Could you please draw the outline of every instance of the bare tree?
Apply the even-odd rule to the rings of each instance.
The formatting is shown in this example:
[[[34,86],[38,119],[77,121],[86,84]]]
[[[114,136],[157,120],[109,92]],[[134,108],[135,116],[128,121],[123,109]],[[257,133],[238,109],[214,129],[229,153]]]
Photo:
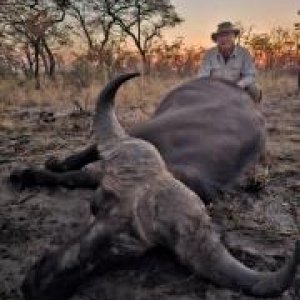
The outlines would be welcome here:
[[[166,28],[175,26],[183,21],[176,12],[174,7],[169,0],[160,0],[162,1],[154,0],[116,0],[114,1],[104,0],[106,12],[120,27],[132,41],[134,45],[137,49],[141,56],[142,60],[144,66],[148,66],[149,62],[147,56],[154,40],[158,38],[161,38],[162,30]]]
[[[40,81],[39,77],[40,71],[40,57],[44,62],[44,66],[50,76],[53,77],[55,68],[55,59],[47,43],[47,39],[55,32],[57,32],[56,26],[65,20],[66,13],[61,3],[65,1],[36,1],[14,0],[6,0],[4,4],[0,8],[0,22],[4,28],[4,40],[10,40],[17,47],[24,50],[29,66],[29,70],[32,70],[34,65],[33,73],[36,80],[36,88],[40,88]]]
[[[239,21],[235,23],[235,24],[238,29],[239,27],[240,33],[238,37],[238,44],[245,46],[247,46],[249,43],[250,39],[252,35],[253,30],[253,26],[252,25],[248,27],[244,26],[241,21]]]

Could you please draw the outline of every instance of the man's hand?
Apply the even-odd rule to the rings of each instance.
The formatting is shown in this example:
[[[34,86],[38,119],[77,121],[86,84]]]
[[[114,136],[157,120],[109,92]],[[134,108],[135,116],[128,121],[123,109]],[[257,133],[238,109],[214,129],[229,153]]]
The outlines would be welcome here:
[[[243,80],[240,80],[237,82],[237,86],[241,87],[239,88],[245,89],[245,84]]]

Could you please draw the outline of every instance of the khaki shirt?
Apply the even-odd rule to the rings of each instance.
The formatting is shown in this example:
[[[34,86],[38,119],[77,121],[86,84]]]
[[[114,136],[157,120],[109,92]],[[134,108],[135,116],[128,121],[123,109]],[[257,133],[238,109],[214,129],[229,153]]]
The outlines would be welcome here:
[[[199,78],[206,77],[210,77],[226,79],[232,81],[236,83],[243,88],[245,88],[255,84],[255,68],[253,60],[250,54],[247,49],[240,46],[236,45],[233,52],[229,58],[226,63],[221,53],[219,52],[218,47],[214,47],[210,49],[205,53],[198,75]]]

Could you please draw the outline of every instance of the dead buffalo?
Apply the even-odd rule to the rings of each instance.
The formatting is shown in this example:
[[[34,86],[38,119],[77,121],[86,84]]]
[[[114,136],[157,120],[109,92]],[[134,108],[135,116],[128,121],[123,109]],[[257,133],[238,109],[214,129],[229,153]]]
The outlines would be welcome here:
[[[214,79],[197,79],[186,83],[174,89],[162,100],[160,105],[150,120],[143,124],[139,124],[130,131],[130,135],[150,142],[157,148],[165,161],[170,172],[200,196],[206,204],[215,197],[216,192],[222,190],[236,180],[247,165],[255,160],[264,147],[265,139],[265,128],[263,119],[259,112],[253,107],[253,102],[249,95],[239,88],[231,83]],[[93,145],[84,151],[69,157],[61,162],[51,158],[46,164],[46,168],[56,172],[79,169],[86,164],[97,159],[97,146]]]
[[[294,253],[287,263],[278,271],[265,273],[249,269],[231,255],[221,243],[218,236],[213,230],[211,220],[200,197],[170,173],[159,151],[150,142],[129,136],[119,123],[114,112],[114,96],[119,86],[136,74],[121,75],[108,84],[98,98],[94,125],[98,142],[97,147],[93,149],[96,161],[91,171],[86,169],[57,174],[43,169],[28,169],[24,171],[14,172],[11,176],[12,182],[22,182],[29,178],[36,183],[40,183],[69,185],[83,183],[98,186],[93,203],[94,222],[75,240],[60,249],[46,254],[29,270],[22,287],[25,299],[63,299],[72,294],[85,277],[95,270],[104,271],[132,258],[139,257],[154,247],[162,247],[173,251],[180,262],[188,267],[194,272],[220,286],[238,290],[257,297],[271,297],[279,295],[290,286],[300,261],[300,241],[297,241]],[[199,92],[195,82],[182,86],[182,93],[186,86],[190,86],[192,95]],[[228,126],[228,132],[237,130],[234,125],[228,125],[225,121],[222,126]],[[213,82],[199,81],[200,86],[214,86]],[[227,87],[225,83],[216,83],[216,90]],[[163,104],[155,117],[159,122],[159,115],[163,116]],[[229,86],[223,92],[235,91],[233,87]],[[249,103],[236,104],[237,110]],[[251,155],[250,150],[245,150],[245,155]],[[83,155],[82,165],[87,156]],[[224,118],[230,118],[224,114]]]

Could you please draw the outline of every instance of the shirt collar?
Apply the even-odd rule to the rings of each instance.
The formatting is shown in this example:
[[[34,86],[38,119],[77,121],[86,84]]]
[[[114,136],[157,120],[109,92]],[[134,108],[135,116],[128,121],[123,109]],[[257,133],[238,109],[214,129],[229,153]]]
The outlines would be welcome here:
[[[238,48],[237,50],[238,46],[236,45],[235,44],[234,49],[232,53],[229,58],[235,58],[237,55]],[[217,50],[217,55],[218,59],[222,58],[222,54],[220,53],[218,47]]]
[[[239,46],[235,45],[233,52],[231,55],[232,57],[236,57],[237,55],[237,51],[238,47]]]

